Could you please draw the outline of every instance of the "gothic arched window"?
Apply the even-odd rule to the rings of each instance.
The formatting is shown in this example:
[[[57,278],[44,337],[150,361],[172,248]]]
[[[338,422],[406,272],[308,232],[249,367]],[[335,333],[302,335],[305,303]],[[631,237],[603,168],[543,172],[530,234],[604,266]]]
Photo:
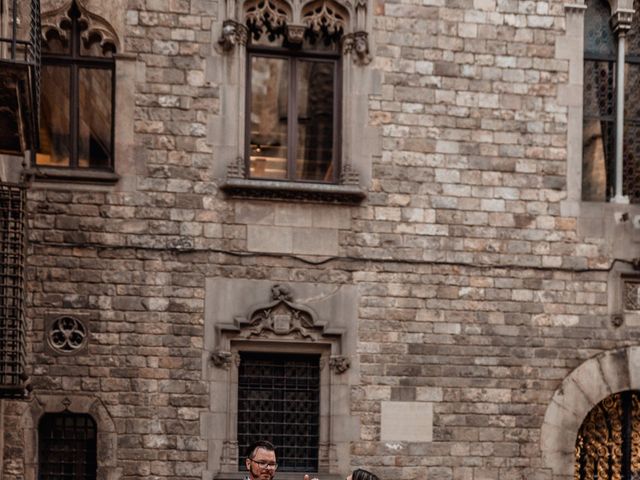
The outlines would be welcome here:
[[[251,178],[335,183],[338,179],[339,167],[340,95],[339,86],[341,82],[340,56],[340,44],[344,31],[347,14],[339,5],[328,2],[317,2],[308,6],[302,11],[303,25],[295,28],[286,23],[291,15],[286,5],[270,0],[260,0],[246,5],[246,25],[249,31],[248,49],[247,134],[247,168]]]
[[[113,136],[115,65],[114,59],[115,47],[113,43],[106,41],[100,31],[90,29],[88,19],[75,1],[56,27],[44,31],[42,57],[41,90],[40,150],[36,153],[36,165],[40,166],[76,169],[113,170]]]

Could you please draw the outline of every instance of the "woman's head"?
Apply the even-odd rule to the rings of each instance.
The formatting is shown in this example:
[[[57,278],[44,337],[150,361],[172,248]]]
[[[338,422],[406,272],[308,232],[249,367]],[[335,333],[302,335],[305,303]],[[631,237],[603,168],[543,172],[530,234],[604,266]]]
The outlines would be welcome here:
[[[363,469],[357,469],[352,472],[352,474],[346,479],[349,480],[380,480],[377,476]]]

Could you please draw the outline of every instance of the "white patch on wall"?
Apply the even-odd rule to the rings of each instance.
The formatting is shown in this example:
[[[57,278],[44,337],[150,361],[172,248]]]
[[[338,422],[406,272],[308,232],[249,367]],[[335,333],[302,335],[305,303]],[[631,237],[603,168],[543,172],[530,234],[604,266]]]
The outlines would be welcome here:
[[[431,442],[433,435],[433,404],[429,402],[401,402],[388,401],[382,402],[381,419],[381,441],[420,442]]]

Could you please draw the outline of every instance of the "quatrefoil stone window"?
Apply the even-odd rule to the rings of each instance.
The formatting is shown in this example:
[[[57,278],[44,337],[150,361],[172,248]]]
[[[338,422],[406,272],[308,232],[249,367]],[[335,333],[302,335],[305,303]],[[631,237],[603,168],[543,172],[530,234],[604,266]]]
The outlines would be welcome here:
[[[47,334],[47,341],[49,346],[55,351],[59,353],[70,354],[75,353],[81,350],[86,346],[88,338],[88,330],[84,322],[76,318],[69,316],[62,316],[53,320],[50,325]]]

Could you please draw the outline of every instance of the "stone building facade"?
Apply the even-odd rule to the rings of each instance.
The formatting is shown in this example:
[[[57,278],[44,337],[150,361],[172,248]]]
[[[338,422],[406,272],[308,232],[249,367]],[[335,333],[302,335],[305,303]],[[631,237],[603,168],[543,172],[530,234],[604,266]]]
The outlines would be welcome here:
[[[39,156],[3,157],[3,179],[25,183],[28,244],[25,252],[26,395],[0,399],[1,480],[42,479],[43,423],[49,414],[88,415],[96,438],[96,475],[100,480],[241,478],[239,383],[247,359],[281,355],[315,358],[318,366],[317,471],[322,480],[341,479],[355,466],[367,466],[387,480],[561,480],[575,476],[577,439],[590,413],[604,401],[640,387],[639,256],[640,208],[621,191],[601,199],[586,198],[582,191],[605,176],[604,169],[584,162],[585,33],[595,1],[471,0],[242,1],[238,0],[42,0],[43,68],[68,68],[78,81],[42,85],[51,116],[41,118],[41,129],[77,108],[76,133],[50,131]],[[333,65],[333,141],[322,181],[291,176],[300,159],[286,157],[271,177],[255,175],[260,151],[269,147],[250,138],[255,117],[248,104],[260,85],[255,58],[287,58],[291,69],[313,35],[332,39],[312,61]],[[627,0],[614,0],[605,8],[615,41],[633,45],[638,6]],[[260,32],[286,42],[296,53],[286,57],[259,44]],[[74,151],[57,159],[53,152],[64,135],[73,137]],[[286,116],[273,102],[267,138]],[[106,87],[110,88],[85,118],[82,107]],[[76,24],[79,54],[54,50],[72,44]],[[300,89],[279,98],[317,98]],[[302,474],[284,469],[277,478],[302,479]],[[286,132],[304,135],[302,120]],[[83,148],[98,161],[84,165]],[[283,84],[273,76],[270,96]],[[91,68],[110,75],[81,76]]]

